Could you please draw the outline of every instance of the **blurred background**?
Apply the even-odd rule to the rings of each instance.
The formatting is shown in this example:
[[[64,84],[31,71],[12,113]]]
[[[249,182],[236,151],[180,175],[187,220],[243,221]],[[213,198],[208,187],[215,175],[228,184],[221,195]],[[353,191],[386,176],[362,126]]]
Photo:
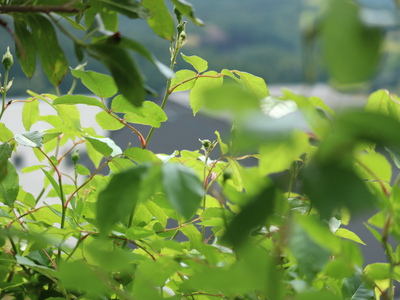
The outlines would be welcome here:
[[[329,83],[335,87],[348,92],[369,92],[382,86],[395,92],[399,91],[400,55],[399,17],[395,0],[375,0],[339,1],[341,8],[329,7],[330,1],[322,0],[192,0],[197,16],[204,21],[205,27],[199,27],[187,22],[187,43],[182,52],[186,55],[198,55],[208,61],[210,69],[219,71],[223,68],[234,69],[248,72],[264,78],[268,85],[285,85],[297,83]],[[136,20],[120,19],[120,34],[139,41],[146,46],[165,64],[169,65],[169,42],[158,37],[150,30],[145,20]],[[10,73],[16,80],[8,96],[25,95],[26,89],[31,89],[38,93],[54,90],[39,67],[31,80],[27,80],[16,63]],[[138,63],[141,67],[150,87],[159,92],[163,90],[165,80],[154,67],[137,57]],[[329,69],[331,52],[335,54],[335,66],[340,59],[350,72],[359,70],[363,76],[356,75],[353,80],[333,78],[335,70]],[[78,65],[74,52],[73,43],[61,33],[59,39],[72,68]],[[14,43],[6,31],[0,28],[0,54],[4,53],[9,45],[13,53]],[[86,70],[106,71],[100,64],[86,57],[88,63]],[[68,74],[60,88],[62,92],[67,92],[73,78]],[[357,51],[357,47],[363,49],[361,58],[371,67],[361,68],[356,64],[361,55]],[[351,3],[353,16],[335,13],[335,9],[348,11],[345,6]],[[177,69],[190,67],[180,59]],[[76,92],[81,93],[88,92],[82,86],[78,86]],[[362,29],[364,38],[360,41],[358,27]],[[350,66],[351,62],[356,62],[355,68]],[[9,22],[12,28],[12,21],[6,18]],[[372,51],[365,51],[366,47]]]

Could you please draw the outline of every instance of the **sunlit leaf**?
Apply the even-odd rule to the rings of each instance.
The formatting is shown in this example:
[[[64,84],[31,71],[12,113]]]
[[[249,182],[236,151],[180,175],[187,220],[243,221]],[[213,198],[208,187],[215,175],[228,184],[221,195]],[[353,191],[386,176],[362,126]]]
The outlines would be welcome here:
[[[221,86],[223,82],[223,78],[219,76],[218,72],[213,71],[209,71],[202,74],[209,77],[201,77],[197,78],[195,84],[192,88],[190,92],[190,104],[195,116],[199,110],[205,105],[206,99],[205,92],[208,90],[217,88]]]
[[[192,55],[194,56],[187,56],[183,54],[181,54],[183,59],[194,67],[195,70],[199,73],[201,73],[207,70],[208,68],[208,62],[202,58],[198,56]]]
[[[38,121],[39,117],[39,101],[35,100],[33,101],[26,101],[24,104],[22,111],[22,119],[25,130],[29,131],[32,125],[36,123]]]
[[[13,132],[9,129],[7,128],[5,124],[0,122],[0,141],[2,142],[6,142],[13,138],[14,136]]]
[[[59,97],[53,101],[54,106],[55,105],[64,104],[68,105],[83,104],[91,106],[95,106],[103,109],[105,107],[104,106],[99,100],[95,98],[82,95],[66,95]]]
[[[112,156],[116,156],[120,154],[122,154],[122,150],[116,145],[114,141],[109,138],[105,137],[106,138],[89,137],[85,137],[85,138],[94,148],[97,151],[106,157]]]
[[[347,229],[343,228],[339,228],[335,233],[335,235],[340,237],[348,239],[361,244],[364,245],[366,244],[360,239],[360,237],[353,232]]]
[[[197,75],[194,71],[188,70],[180,70],[175,73],[175,75],[171,81],[171,89],[172,87],[174,92],[190,90],[194,85],[196,81],[196,75]]]
[[[124,124],[110,115],[109,113],[105,111],[100,111],[95,117],[98,124],[105,130],[118,130],[124,127]]]
[[[82,83],[91,91],[96,95],[102,98],[108,98],[114,96],[118,90],[113,78],[107,75],[99,73],[92,71],[85,71],[73,69],[71,72],[74,77],[81,79]]]

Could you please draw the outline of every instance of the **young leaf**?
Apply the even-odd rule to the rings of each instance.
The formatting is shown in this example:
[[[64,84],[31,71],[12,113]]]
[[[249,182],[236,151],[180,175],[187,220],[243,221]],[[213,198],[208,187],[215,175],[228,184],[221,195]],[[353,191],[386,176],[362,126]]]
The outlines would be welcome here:
[[[187,56],[183,54],[181,54],[183,59],[194,67],[195,70],[199,73],[201,73],[207,70],[208,68],[208,62],[200,57],[194,55],[192,56]]]
[[[20,45],[16,44],[16,54],[19,62],[24,73],[28,78],[32,77],[35,71],[36,67],[36,51],[35,46],[34,39],[31,32],[27,28],[27,24],[21,19],[14,17],[14,28],[15,34],[19,41],[20,41]]]
[[[175,26],[174,21],[168,10],[164,0],[143,0],[142,5],[149,10],[150,16],[147,20],[148,24],[157,35],[170,41],[172,41],[175,33]]]
[[[188,2],[184,0],[171,0],[171,1],[179,11],[182,14],[186,16],[195,24],[199,26],[203,26],[204,25],[203,21],[195,16],[193,5]]]
[[[108,98],[113,96],[117,93],[118,89],[113,78],[107,75],[99,73],[92,71],[85,71],[73,69],[71,72],[74,77],[81,79],[82,83],[91,91],[96,95],[101,98]]]
[[[15,140],[18,144],[34,148],[37,147],[41,147],[42,145],[43,135],[44,134],[37,131],[30,131],[32,132],[28,132],[20,134],[15,135]]]
[[[68,105],[83,104],[91,106],[95,106],[104,109],[104,106],[98,99],[81,95],[66,95],[59,97],[53,101],[54,106],[55,105],[64,104]]]
[[[361,244],[363,245],[367,245],[360,239],[360,237],[353,232],[347,229],[343,228],[339,228],[335,233],[335,235],[340,237],[348,239]]]
[[[8,129],[4,123],[0,123],[0,141],[2,142],[6,142],[13,138],[14,136],[13,132],[9,129]]]
[[[195,173],[190,169],[180,164],[167,163],[162,166],[162,182],[165,194],[169,202],[176,211],[188,220],[194,215],[198,208],[201,200],[204,195],[204,191],[201,182]]]
[[[1,181],[0,186],[0,202],[1,202],[9,206],[13,206],[14,202],[16,201],[19,190],[19,177],[17,172],[14,166],[9,162],[7,162],[7,173],[4,179]]]
[[[171,81],[171,89],[173,89],[173,92],[183,91],[190,90],[195,85],[196,79],[197,74],[193,71],[189,70],[180,70],[175,73],[175,75]]]
[[[57,36],[53,26],[48,19],[39,14],[29,14],[29,23],[32,30],[32,34],[37,52],[43,69],[49,80],[54,86],[58,86],[68,71],[68,62],[63,51],[58,43]]]
[[[130,102],[136,106],[141,106],[145,98],[146,93],[142,77],[134,62],[126,50],[118,46],[106,44],[96,44],[89,47],[96,52],[99,58],[110,71],[120,91]]]
[[[39,108],[39,101],[35,100],[33,101],[26,101],[24,104],[22,111],[22,119],[25,130],[29,131],[32,125],[36,123],[39,119],[39,113],[40,115]]]
[[[260,99],[264,98],[268,96],[269,96],[269,91],[265,82],[261,77],[256,76],[249,73],[237,71],[234,71],[234,73],[239,75],[240,76],[240,80],[239,81],[244,87],[250,91]]]
[[[223,82],[223,78],[215,71],[210,71],[202,74],[206,76],[212,76],[210,77],[201,77],[197,78],[195,84],[190,92],[190,104],[193,111],[193,115],[196,115],[199,110],[203,107],[205,102],[205,98],[206,98],[204,94],[206,90],[211,89],[215,89],[221,86]]]

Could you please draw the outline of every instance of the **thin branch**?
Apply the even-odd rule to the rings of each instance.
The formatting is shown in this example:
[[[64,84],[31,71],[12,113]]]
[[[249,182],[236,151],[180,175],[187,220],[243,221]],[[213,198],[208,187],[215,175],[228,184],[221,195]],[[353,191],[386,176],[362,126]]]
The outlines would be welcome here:
[[[11,13],[15,12],[30,13],[38,12],[45,13],[49,13],[53,12],[60,13],[79,13],[80,11],[78,8],[70,7],[70,5],[45,5],[41,6],[0,6],[0,13]]]

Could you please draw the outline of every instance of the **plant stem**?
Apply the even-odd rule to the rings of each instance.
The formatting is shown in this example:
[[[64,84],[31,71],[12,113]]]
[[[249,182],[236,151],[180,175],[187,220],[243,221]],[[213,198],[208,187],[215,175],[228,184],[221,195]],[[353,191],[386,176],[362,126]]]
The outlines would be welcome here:
[[[7,69],[5,72],[3,85],[2,98],[2,103],[0,117],[0,121],[5,111],[6,107],[6,98],[7,92],[8,78],[9,72]]]
[[[6,6],[0,6],[0,13],[11,13],[15,12],[32,13],[37,12],[48,13],[52,12],[63,13],[78,13],[79,9],[78,8],[70,7],[70,5],[66,4],[64,5],[52,5],[30,6],[16,6],[12,5]]]
[[[182,23],[178,25],[178,30],[177,32],[175,46],[171,41],[171,47],[170,45],[171,53],[171,59],[170,68],[173,72],[175,66],[178,54],[184,43],[180,34],[184,31],[185,23]],[[166,104],[171,93],[170,92],[171,84],[172,80],[170,77],[167,81],[164,96],[161,104],[161,108],[164,110]],[[146,139],[146,148],[152,136],[155,129],[155,127],[151,127]]]

